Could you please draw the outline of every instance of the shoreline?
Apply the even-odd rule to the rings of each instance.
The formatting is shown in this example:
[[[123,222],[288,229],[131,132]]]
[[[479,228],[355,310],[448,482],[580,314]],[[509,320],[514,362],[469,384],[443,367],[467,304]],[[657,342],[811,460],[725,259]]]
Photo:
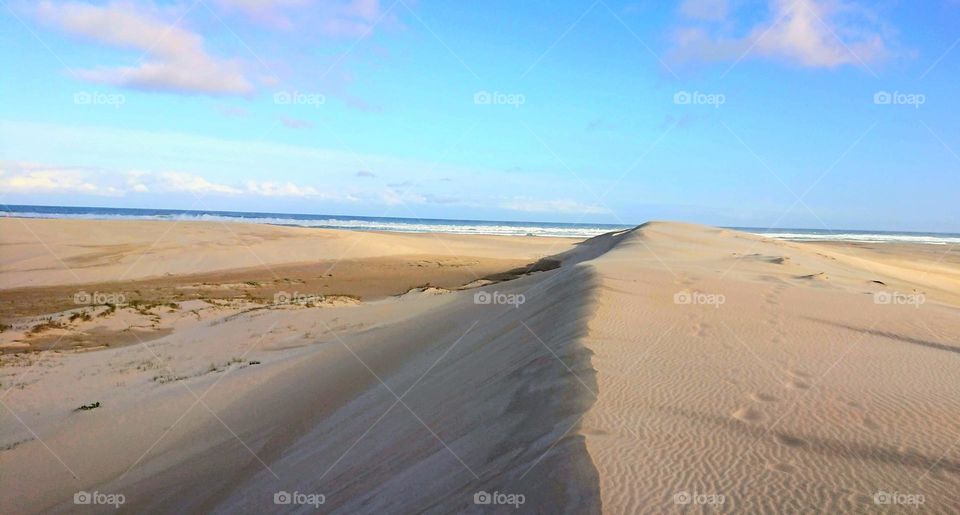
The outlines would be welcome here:
[[[285,227],[306,227],[323,229],[410,234],[432,233],[441,234],[556,237],[565,238],[587,238],[610,232],[628,229],[633,226],[603,223],[447,219],[437,218],[414,218],[256,212],[118,208],[65,207],[55,206],[6,206],[16,208],[32,208],[48,211],[31,213],[25,209],[20,211],[5,211],[7,218],[33,219],[158,221],[183,222],[244,223],[271,225]],[[724,226],[722,228],[788,241],[824,243],[831,242],[864,243],[909,243],[939,245],[960,245],[960,233],[929,231],[894,231],[890,230],[783,228]]]
[[[293,227],[364,232],[379,232],[403,234],[435,233],[440,234],[566,238],[588,238],[607,232],[629,228],[622,224],[565,222],[470,220],[426,218],[411,218],[270,213],[211,211],[123,209],[119,208],[103,209],[96,213],[95,208],[72,208],[79,211],[74,213],[60,212],[36,213],[32,216],[23,216],[31,213],[7,211],[5,218],[27,220],[148,221],[259,224],[283,227]],[[117,210],[143,214],[129,214],[123,215],[109,213]],[[49,206],[52,210],[72,209]],[[87,210],[95,211],[91,213],[82,213]]]

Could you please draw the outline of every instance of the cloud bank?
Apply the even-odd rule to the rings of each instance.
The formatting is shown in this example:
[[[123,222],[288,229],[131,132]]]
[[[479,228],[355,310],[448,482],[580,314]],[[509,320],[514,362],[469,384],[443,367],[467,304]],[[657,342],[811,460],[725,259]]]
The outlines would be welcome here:
[[[384,188],[378,186],[362,189],[328,188],[285,181],[269,181],[247,180],[231,184],[221,183],[197,174],[178,171],[163,171],[159,172],[140,170],[117,171],[86,167],[52,166],[20,161],[0,161],[0,192],[15,199],[19,195],[43,194],[62,195],[87,195],[115,197],[161,194],[188,194],[198,198],[210,196],[244,198],[272,198],[305,199],[346,203],[365,202],[386,206],[409,205],[456,205],[470,207],[492,207],[522,213],[607,214],[612,211],[604,206],[583,203],[568,199],[541,199],[525,197],[502,198],[466,197],[410,190],[413,183],[388,185]],[[357,171],[358,176],[368,178],[372,176]]]
[[[214,55],[208,48],[204,33],[188,28],[193,17],[207,15],[215,26],[220,24],[231,40],[240,40],[233,48],[247,57],[252,51],[237,31],[243,32],[244,25],[235,22],[240,18],[259,27],[277,32],[277,41],[292,40],[301,41],[315,34],[330,38],[356,39],[370,35],[379,24],[400,25],[395,16],[377,0],[212,0],[205,3],[186,2],[172,6],[158,2],[135,3],[118,1],[100,4],[77,1],[58,2],[43,0],[29,11],[46,25],[82,39],[116,50],[133,50],[137,58],[133,65],[106,64],[71,71],[75,77],[90,82],[131,89],[193,95],[230,96],[250,96],[257,90],[256,85],[278,80],[269,69],[264,77],[262,68],[256,77],[240,58]],[[257,58],[249,66],[263,66],[263,61]]]
[[[255,88],[244,74],[239,60],[218,58],[206,50],[203,37],[178,25],[178,20],[164,20],[156,9],[143,10],[124,3],[114,3],[102,6],[77,2],[57,3],[45,1],[39,4],[38,15],[42,20],[69,33],[89,39],[104,45],[121,49],[132,49],[143,53],[139,63],[133,66],[108,67],[103,66],[75,71],[77,77],[92,82],[136,89],[212,95],[242,95],[251,93]]]
[[[890,31],[870,8],[845,0],[766,0],[767,14],[762,20],[743,22],[735,18],[739,12],[729,0],[686,0],[681,4],[680,13],[685,22],[674,33],[673,59],[681,61],[737,61],[749,58],[763,58],[807,67],[834,68],[845,65],[864,66],[884,60],[891,54],[889,47]]]

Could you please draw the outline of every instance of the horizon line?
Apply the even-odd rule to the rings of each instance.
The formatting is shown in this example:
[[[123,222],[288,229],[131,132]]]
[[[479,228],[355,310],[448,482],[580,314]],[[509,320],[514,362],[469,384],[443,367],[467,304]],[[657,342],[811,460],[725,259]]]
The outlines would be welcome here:
[[[666,220],[652,219],[633,224],[619,224],[592,222],[570,222],[515,220],[497,220],[450,218],[408,217],[375,216],[367,215],[348,215],[325,213],[304,213],[261,211],[212,210],[198,209],[123,207],[61,205],[23,204],[12,204],[0,203],[8,217],[17,212],[8,208],[48,208],[131,211],[154,211],[176,213],[212,213],[265,215],[304,216],[318,217],[322,216],[349,219],[413,220],[424,221],[458,222],[498,223],[515,224],[522,223],[573,226],[603,226],[613,228],[634,228],[650,222],[661,221],[671,221],[706,225],[726,229],[740,230],[781,231],[824,231],[828,233],[851,232],[886,234],[906,234],[929,235],[960,236],[960,233],[933,231],[897,231],[873,229],[840,228],[770,227],[716,225],[679,219],[675,220]]]

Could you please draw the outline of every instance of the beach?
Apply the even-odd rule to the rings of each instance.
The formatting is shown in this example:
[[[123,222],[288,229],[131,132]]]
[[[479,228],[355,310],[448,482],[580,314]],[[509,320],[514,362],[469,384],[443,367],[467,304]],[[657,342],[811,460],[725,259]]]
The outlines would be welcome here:
[[[585,239],[549,237],[377,232],[219,222],[2,218],[0,222],[0,470],[0,513],[72,512],[77,494],[107,495],[128,511],[254,513],[319,509],[326,513],[591,513],[952,512],[960,502],[960,254],[943,245],[904,243],[789,242],[727,229],[658,221]]]

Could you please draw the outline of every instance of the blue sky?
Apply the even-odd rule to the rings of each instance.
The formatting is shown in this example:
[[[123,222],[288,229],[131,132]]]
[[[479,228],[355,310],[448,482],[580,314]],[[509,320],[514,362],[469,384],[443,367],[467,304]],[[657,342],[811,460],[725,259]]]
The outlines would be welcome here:
[[[424,0],[185,0],[181,2],[8,2],[0,21],[0,57],[5,67],[0,96],[0,203],[295,212],[379,216],[624,223],[670,218],[717,225],[960,231],[960,9],[959,0],[928,0],[921,9],[906,1],[782,0],[440,2]]]

